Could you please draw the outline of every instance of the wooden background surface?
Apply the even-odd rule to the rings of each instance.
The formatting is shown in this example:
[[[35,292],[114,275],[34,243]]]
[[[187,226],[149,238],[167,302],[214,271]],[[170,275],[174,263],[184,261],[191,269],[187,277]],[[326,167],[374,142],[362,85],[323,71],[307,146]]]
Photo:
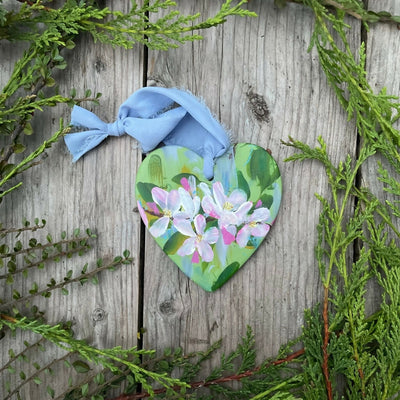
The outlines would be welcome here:
[[[94,44],[88,36],[80,39],[75,50],[67,56],[69,68],[58,73],[62,92],[74,87],[80,92],[87,88],[103,94],[100,106],[86,105],[105,121],[114,122],[120,104],[132,93],[144,85],[186,88],[203,99],[217,118],[232,132],[235,141],[252,143],[270,149],[281,170],[284,191],[281,209],[275,225],[256,253],[234,277],[215,293],[207,293],[189,280],[162,252],[148,233],[143,235],[134,195],[136,171],[143,156],[131,137],[111,138],[73,165],[63,141],[53,147],[44,163],[24,174],[24,187],[6,198],[0,208],[1,220],[7,226],[20,224],[21,219],[46,218],[48,230],[56,235],[63,230],[70,232],[77,227],[94,229],[98,235],[97,245],[87,256],[62,262],[46,275],[42,273],[31,276],[41,288],[51,276],[62,278],[70,268],[78,270],[87,261],[93,264],[98,257],[111,258],[129,248],[135,261],[114,271],[101,273],[99,286],[71,287],[69,297],[56,292],[50,300],[40,299],[38,305],[45,310],[50,323],[73,320],[75,335],[101,347],[120,345],[125,347],[136,345],[138,329],[144,327],[143,344],[145,348],[183,347],[186,351],[203,350],[222,337],[224,351],[233,350],[249,324],[255,331],[258,361],[277,353],[279,347],[300,334],[303,321],[303,311],[321,300],[321,286],[314,254],[316,231],[320,205],[313,193],[327,194],[327,183],[321,167],[315,163],[284,163],[293,150],[280,143],[290,136],[315,146],[318,136],[322,135],[334,160],[342,160],[345,154],[355,154],[357,143],[354,124],[347,122],[346,116],[328,85],[315,51],[307,52],[313,27],[313,14],[303,6],[292,4],[281,10],[275,7],[272,0],[252,0],[247,7],[259,15],[256,19],[230,18],[226,24],[203,32],[205,40],[165,52],[153,51],[145,52],[140,45],[129,51]],[[352,28],[351,45],[355,50],[364,38],[367,45],[367,71],[372,84],[378,90],[385,85],[394,96],[400,93],[400,77],[395,68],[400,63],[399,32],[396,26],[382,25],[373,26],[366,36],[362,38],[361,23],[349,18]],[[70,109],[59,107],[35,122],[35,131],[40,132],[32,148],[56,131],[60,114],[69,122]],[[0,82],[4,84],[19,53],[11,43],[0,43]],[[180,0],[177,8],[184,13],[200,12],[204,17],[215,13],[219,2],[213,0],[187,1]],[[395,0],[369,0],[369,9],[384,9],[400,15],[400,2]],[[36,386],[21,388],[25,399],[40,399]],[[4,350],[11,345],[17,352],[19,336],[15,338],[5,337],[0,342]],[[128,7],[127,0],[106,1],[114,10]],[[8,353],[0,350],[0,366],[8,361]],[[60,391],[65,382],[60,378],[58,383],[52,382]],[[29,290],[25,281],[21,279],[21,290]],[[364,171],[364,183],[368,184],[368,171]]]

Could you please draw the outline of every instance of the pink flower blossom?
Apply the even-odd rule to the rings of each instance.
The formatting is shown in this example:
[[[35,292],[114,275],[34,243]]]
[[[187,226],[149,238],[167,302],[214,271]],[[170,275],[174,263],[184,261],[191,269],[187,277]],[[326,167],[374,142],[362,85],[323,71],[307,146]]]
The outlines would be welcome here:
[[[206,226],[206,221],[203,215],[199,214],[194,219],[195,232],[193,229],[192,224],[188,219],[174,219],[174,225],[178,231],[189,238],[185,240],[180,248],[178,249],[177,254],[181,256],[192,255],[193,253],[192,262],[199,262],[199,255],[203,261],[208,262],[212,261],[214,254],[210,244],[213,244],[217,242],[219,235],[219,230],[215,227],[205,230]]]
[[[148,219],[146,214],[142,206],[140,201],[138,199],[137,203],[138,209],[141,217],[146,227],[148,227]]]
[[[153,199],[157,205],[162,209],[161,213],[163,216],[153,223],[149,230],[149,231],[154,237],[158,237],[164,234],[166,231],[170,222],[177,213],[178,213],[181,206],[180,196],[177,190],[172,190],[169,192],[157,187],[153,187],[151,191]]]
[[[202,200],[201,204],[205,213],[219,220],[219,227],[225,227],[231,225],[237,225],[241,222],[253,205],[251,201],[247,201],[247,195],[242,189],[234,189],[229,196],[225,195],[223,187],[221,182],[215,182],[212,186],[212,196],[210,191],[206,184],[200,186],[205,194]]]
[[[196,178],[192,175],[190,175],[189,178],[184,177],[180,180],[181,184],[185,191],[187,191],[193,198],[196,194],[197,188],[196,182]]]
[[[236,237],[236,241],[240,247],[245,247],[250,237],[250,236],[259,237],[264,237],[269,231],[270,225],[265,222],[270,218],[270,211],[266,208],[257,208],[252,215],[247,215],[244,219],[245,224],[238,232]]]
[[[190,219],[192,222],[194,218],[198,213],[200,208],[200,198],[197,196],[192,197],[187,191],[182,188],[179,188],[178,191],[180,197],[181,207],[180,211],[176,212],[173,218]]]

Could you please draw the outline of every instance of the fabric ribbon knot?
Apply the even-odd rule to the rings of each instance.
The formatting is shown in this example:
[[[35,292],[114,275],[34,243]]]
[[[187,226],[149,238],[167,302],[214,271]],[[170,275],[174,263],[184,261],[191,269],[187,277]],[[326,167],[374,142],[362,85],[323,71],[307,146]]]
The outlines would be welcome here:
[[[121,136],[125,133],[125,129],[121,120],[117,119],[114,123],[111,123],[107,124],[107,134],[111,136]]]
[[[77,161],[81,156],[98,145],[109,136],[119,136],[126,133],[139,141],[143,152],[149,152],[155,148],[161,143],[185,147],[199,154],[204,160],[204,174],[206,178],[211,179],[213,174],[214,159],[224,154],[230,145],[229,137],[221,125],[215,120],[206,106],[190,93],[174,88],[145,87],[132,94],[120,107],[117,120],[112,123],[105,123],[93,113],[79,106],[74,106],[71,115],[71,125],[84,128],[85,130],[64,136],[66,144],[73,157],[73,161]]]

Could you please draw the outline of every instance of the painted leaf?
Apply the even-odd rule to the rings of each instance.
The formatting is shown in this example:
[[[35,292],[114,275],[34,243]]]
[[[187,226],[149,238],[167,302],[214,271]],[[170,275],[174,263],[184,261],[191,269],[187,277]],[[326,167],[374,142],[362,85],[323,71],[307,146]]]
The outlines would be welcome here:
[[[187,238],[179,232],[175,232],[167,241],[163,247],[163,251],[167,254],[176,254],[177,250],[181,247],[183,243]]]
[[[237,262],[233,262],[233,263],[227,266],[213,285],[212,287],[212,291],[213,291],[221,287],[231,276],[235,274],[240,267],[240,264]]]
[[[246,180],[243,175],[243,174],[239,169],[237,172],[238,183],[238,187],[243,190],[246,194],[247,195],[247,199],[250,199],[251,195],[250,187],[249,186]]]
[[[145,202],[153,202],[153,198],[151,193],[151,189],[156,186],[155,184],[151,183],[137,182],[136,187],[140,195]]]

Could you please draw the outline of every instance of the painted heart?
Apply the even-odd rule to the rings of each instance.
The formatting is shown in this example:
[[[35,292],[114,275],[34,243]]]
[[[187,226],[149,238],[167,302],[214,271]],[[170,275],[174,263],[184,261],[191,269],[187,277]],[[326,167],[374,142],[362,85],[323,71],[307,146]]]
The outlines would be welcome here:
[[[136,185],[136,196],[141,217],[144,223],[158,244],[186,275],[207,291],[214,291],[223,285],[247,260],[257,249],[269,231],[276,218],[280,206],[282,187],[280,172],[274,159],[262,148],[253,144],[239,143],[221,157],[216,160],[213,181],[208,181],[203,174],[203,159],[187,148],[176,146],[166,146],[149,153],[138,170]]]

